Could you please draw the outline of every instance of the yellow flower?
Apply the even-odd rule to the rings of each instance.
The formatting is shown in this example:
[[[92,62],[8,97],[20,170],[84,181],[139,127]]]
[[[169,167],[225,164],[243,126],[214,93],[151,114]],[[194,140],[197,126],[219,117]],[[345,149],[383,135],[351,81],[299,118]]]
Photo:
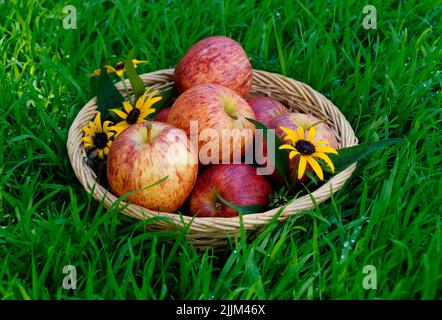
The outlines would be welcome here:
[[[112,109],[110,110],[123,120],[115,125],[114,128],[117,133],[117,135],[132,125],[135,124],[147,122],[146,117],[151,114],[155,112],[155,109],[150,107],[154,104],[162,99],[162,97],[153,97],[159,92],[157,90],[153,92],[146,98],[147,93],[151,89],[148,89],[137,101],[134,108],[129,102],[123,102],[124,111],[117,109]]]
[[[125,70],[125,62],[121,62],[123,61],[117,63],[113,66],[109,65],[105,65],[104,67],[107,71],[109,73],[114,73],[118,76],[121,77]],[[135,68],[137,68],[137,65],[148,61],[133,59],[132,62],[133,63]],[[92,72],[94,73],[89,74],[88,77],[97,76],[99,76],[101,72],[101,69],[97,69]]]
[[[89,124],[83,128],[83,132],[87,135],[81,138],[83,142],[85,147],[88,147],[97,149],[98,155],[99,158],[103,159],[105,155],[107,155],[112,144],[115,133],[112,126],[110,121],[105,121],[102,126],[101,119],[101,114],[99,111],[96,116],[94,121],[89,121]]]
[[[313,141],[316,132],[314,127],[309,127],[307,138],[305,138],[305,133],[302,126],[298,126],[297,131],[283,127],[279,128],[286,133],[283,141],[292,140],[292,144],[285,144],[279,147],[279,149],[284,149],[291,150],[288,157],[291,159],[296,156],[299,157],[298,168],[298,180],[300,180],[304,174],[307,163],[312,167],[314,171],[321,181],[323,180],[323,172],[321,166],[315,158],[322,159],[330,168],[333,173],[334,171],[334,166],[331,160],[326,153],[339,154],[336,150],[328,145],[328,142],[323,140]]]

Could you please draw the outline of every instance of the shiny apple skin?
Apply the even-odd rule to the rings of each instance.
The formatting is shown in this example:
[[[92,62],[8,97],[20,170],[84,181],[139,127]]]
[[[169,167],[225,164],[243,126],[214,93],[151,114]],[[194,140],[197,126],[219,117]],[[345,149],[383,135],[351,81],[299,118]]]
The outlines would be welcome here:
[[[190,48],[184,55],[178,63],[174,72],[173,79],[178,90],[181,93],[199,84],[215,83],[227,87],[236,92],[243,97],[249,93],[251,86],[253,73],[251,64],[247,55],[239,43],[232,39],[222,36],[212,36],[199,41]]]
[[[167,123],[167,119],[170,112],[170,107],[166,108],[164,108],[157,113],[154,118],[154,121],[163,122],[163,123]]]
[[[256,120],[260,122],[269,127],[271,121],[277,116],[281,114],[284,114],[289,112],[288,108],[283,105],[282,103],[275,99],[268,97],[260,96],[258,97],[254,97],[246,99],[247,102],[251,107],[254,112]]]
[[[145,189],[129,196],[126,200],[151,210],[165,212],[174,212],[182,205],[191,192],[196,181],[198,170],[197,156],[184,131],[164,123],[153,121],[145,123],[133,125],[121,133],[114,142],[109,151],[107,163],[107,175],[112,191],[119,197],[136,190]],[[149,126],[151,126],[151,139],[148,143],[145,133]],[[152,187],[145,188],[167,176],[165,181]]]
[[[253,111],[247,102],[241,97],[233,91],[225,87],[214,84],[203,84],[191,88],[179,96],[173,105],[170,111],[167,122],[172,125],[184,130],[189,137],[191,133],[190,126],[190,121],[197,121],[198,125],[198,137],[202,137],[201,133],[206,129],[214,129],[219,138],[218,140],[198,139],[198,151],[205,147],[214,150],[220,150],[217,162],[211,164],[222,163],[228,163],[232,161],[234,156],[234,151],[238,154],[244,155],[245,150],[252,144],[255,126],[245,118],[256,119]],[[246,139],[244,133],[250,133],[250,139]],[[234,150],[234,146],[240,146],[241,150]],[[223,129],[225,137],[224,144],[222,139]]]
[[[199,176],[194,189],[190,197],[190,213],[199,217],[233,217],[238,215],[238,211],[222,203],[212,191],[214,188],[227,201],[237,206],[260,205],[264,207],[268,205],[269,195],[272,191],[271,186],[267,178],[256,174],[256,168],[246,164],[221,164],[210,167]]]

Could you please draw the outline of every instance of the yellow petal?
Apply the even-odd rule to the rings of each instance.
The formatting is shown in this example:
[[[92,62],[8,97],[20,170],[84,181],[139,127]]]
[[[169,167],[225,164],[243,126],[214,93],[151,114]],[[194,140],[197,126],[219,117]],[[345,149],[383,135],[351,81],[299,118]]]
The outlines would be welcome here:
[[[99,69],[94,70],[91,74],[86,75],[89,77],[95,76],[99,76],[101,72],[101,70]]]
[[[89,148],[95,147],[93,144],[87,143],[85,141],[84,146],[84,147]]]
[[[300,159],[298,165],[298,180],[299,180],[303,177],[306,167],[306,157],[302,155],[301,154]]]
[[[158,94],[159,90],[157,90],[153,91],[149,96],[149,100],[150,99],[157,94]],[[150,87],[146,92],[146,94],[150,91]]]
[[[311,143],[315,146],[326,145],[330,144],[327,142],[329,141],[322,140],[318,140]]]
[[[155,112],[155,109],[151,108],[149,108],[147,109],[142,111],[140,114],[139,118],[144,119],[149,115]]]
[[[119,135],[120,133],[124,131],[127,127],[125,128],[122,126],[119,127],[113,126],[112,129],[115,133],[114,135],[114,139],[116,139]],[[112,140],[109,141],[112,142]]]
[[[286,144],[284,144],[280,146],[279,149],[284,150],[282,149],[297,151],[296,148],[295,149],[292,145]]]
[[[97,130],[97,129],[92,121],[89,121],[89,128],[94,132],[98,131]]]
[[[113,134],[117,133],[117,129],[115,125],[112,126],[108,128],[109,133],[113,133]]]
[[[314,139],[316,131],[314,127],[310,127],[308,131],[307,141],[308,139],[308,141],[312,141]]]
[[[316,157],[321,159],[325,161],[326,163],[330,168],[333,174],[335,169],[333,164],[331,160],[326,154],[322,153],[319,153],[317,152],[312,154],[312,157]]]
[[[338,153],[335,149],[331,147],[327,147],[323,146],[324,147],[320,147],[316,148],[316,152],[321,153],[332,153],[337,155]]]
[[[98,149],[98,157],[102,159],[104,158],[104,150],[102,149]]]
[[[133,110],[133,106],[128,102],[124,101],[123,104],[123,106],[127,114],[128,114]]]
[[[109,65],[105,65],[104,68],[110,73],[115,73],[116,71],[116,69],[112,66]]]
[[[162,99],[162,97],[158,97],[152,98],[149,97],[147,101],[145,103],[144,101],[143,107],[149,107],[151,106]]]
[[[84,132],[88,135],[93,137],[95,136],[95,132],[88,126],[85,126],[83,129]]]
[[[302,126],[298,126],[297,128],[298,134],[299,139],[305,140],[303,139],[305,139],[305,135],[304,130]]]
[[[288,140],[289,139],[293,141],[293,143],[296,143],[299,139],[297,134],[296,131],[292,130],[293,129],[282,127],[283,126],[279,127],[285,134],[286,132],[286,138],[285,136],[284,140]]]
[[[95,118],[95,127],[97,128],[97,132],[102,132],[101,114],[102,113],[98,112]]]
[[[112,122],[110,121],[105,121],[103,125],[103,132],[108,133],[109,129],[109,127],[113,126],[112,125]]]
[[[135,67],[139,64],[147,62],[148,61],[142,60],[132,59],[132,63],[133,63]]]
[[[137,123],[136,121],[137,124],[141,123],[145,123],[148,121],[145,119],[140,117],[137,119]]]
[[[130,127],[130,123],[129,125],[125,120],[123,121],[122,121],[115,125],[114,127],[117,132],[117,136],[118,135],[125,130]]]
[[[323,180],[323,173],[322,169],[319,164],[313,157],[309,156],[306,157],[308,162],[315,172],[321,181]]]
[[[81,139],[82,141],[92,145],[94,144],[93,139],[90,137],[82,137]]]
[[[291,151],[289,154],[289,159],[291,159],[297,155],[300,154],[298,151]]]
[[[120,77],[122,76],[125,70],[125,68],[121,69],[116,71],[116,75]]]
[[[147,93],[145,93],[141,96],[140,96],[136,103],[136,106],[135,107],[141,110],[143,105],[144,105],[145,99],[145,94]]]
[[[122,111],[118,109],[111,109],[109,110],[113,112],[117,115],[122,119],[126,119],[128,115]]]

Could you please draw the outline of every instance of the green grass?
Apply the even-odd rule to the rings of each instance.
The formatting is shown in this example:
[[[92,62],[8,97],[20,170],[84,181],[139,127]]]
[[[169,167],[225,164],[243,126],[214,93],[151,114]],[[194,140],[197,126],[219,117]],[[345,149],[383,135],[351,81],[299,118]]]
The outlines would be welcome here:
[[[302,1],[237,2],[161,1],[68,1],[78,9],[78,30],[63,30],[63,4],[52,1],[7,1],[0,4],[0,185],[0,298],[5,299],[236,299],[240,298],[269,299],[441,299],[442,236],[441,231],[442,175],[441,17],[442,7],[433,1],[315,1],[313,6]],[[360,141],[370,142],[386,138],[403,137],[407,140],[398,147],[376,152],[360,163],[350,182],[330,200],[316,208],[280,224],[272,224],[256,239],[244,239],[221,252],[207,251],[199,253],[180,236],[176,242],[164,235],[140,231],[141,224],[112,210],[106,210],[85,192],[74,175],[66,153],[67,131],[76,114],[92,95],[83,68],[92,70],[100,66],[103,57],[124,56],[135,46],[139,47],[138,58],[149,58],[149,63],[139,68],[143,72],[173,67],[183,53],[201,37],[223,33],[241,42],[256,68],[281,73],[310,85],[333,101],[352,124]],[[63,267],[70,264],[78,268],[78,289],[63,290]],[[364,4],[376,5],[378,18],[376,30],[365,30],[362,26]],[[362,284],[364,265],[374,265],[377,270],[377,290],[365,290]]]

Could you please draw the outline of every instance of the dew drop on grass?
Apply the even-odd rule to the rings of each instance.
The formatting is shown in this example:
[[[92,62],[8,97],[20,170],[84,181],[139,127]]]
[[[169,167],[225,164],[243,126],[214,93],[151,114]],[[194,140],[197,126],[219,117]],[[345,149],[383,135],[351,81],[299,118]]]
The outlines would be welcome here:
[[[343,244],[344,248],[347,248],[349,246],[349,242],[347,241],[346,240]]]

